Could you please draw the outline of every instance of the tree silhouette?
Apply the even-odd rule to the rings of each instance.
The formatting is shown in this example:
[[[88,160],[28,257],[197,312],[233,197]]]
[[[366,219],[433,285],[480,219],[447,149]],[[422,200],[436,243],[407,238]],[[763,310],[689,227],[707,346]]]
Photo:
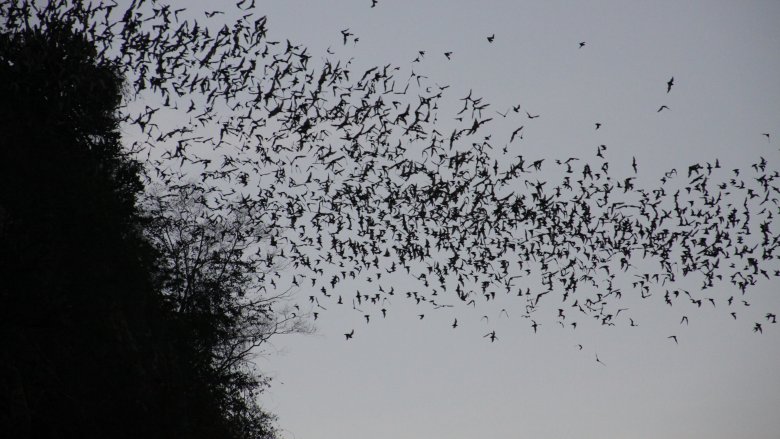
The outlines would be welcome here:
[[[162,280],[162,290],[166,301],[176,314],[189,321],[201,356],[211,359],[211,367],[222,382],[243,383],[253,378],[250,360],[255,350],[274,335],[307,332],[311,330],[300,316],[289,310],[274,310],[273,306],[284,299],[285,293],[267,294],[264,282],[266,276],[280,269],[276,264],[275,255],[263,251],[267,242],[274,239],[265,228],[252,221],[253,211],[239,206],[236,210],[217,216],[208,207],[208,196],[201,187],[193,184],[177,187],[175,193],[147,192],[143,203],[145,215],[150,219],[144,230],[149,241],[159,254],[158,274]],[[234,384],[237,391],[242,384]]]
[[[0,145],[0,317],[0,430],[13,437],[52,437],[75,436],[104,437],[273,437],[272,418],[258,407],[255,396],[265,385],[263,378],[244,370],[243,357],[233,355],[238,363],[220,366],[213,359],[224,358],[222,345],[211,340],[224,336],[212,318],[188,309],[171,309],[165,290],[168,272],[158,268],[165,259],[144,236],[158,218],[149,219],[135,206],[143,188],[140,163],[130,158],[120,142],[118,108],[123,99],[123,77],[117,65],[101,58],[94,43],[67,17],[50,17],[36,24],[17,22],[6,6],[2,7],[4,26],[0,32],[0,129],[3,135]]]

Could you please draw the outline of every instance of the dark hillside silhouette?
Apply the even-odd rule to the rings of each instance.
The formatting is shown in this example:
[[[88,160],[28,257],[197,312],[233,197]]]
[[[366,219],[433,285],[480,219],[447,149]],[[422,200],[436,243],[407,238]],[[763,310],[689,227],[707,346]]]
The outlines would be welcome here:
[[[67,24],[52,22],[42,30],[5,31],[0,36],[0,257],[0,435],[8,437],[272,437],[271,418],[254,405],[254,395],[263,384],[251,375],[237,373],[236,368],[216,372],[209,349],[202,349],[204,333],[193,330],[214,316],[177,312],[159,288],[167,274],[157,270],[159,255],[141,234],[147,223],[136,207],[136,199],[143,187],[139,177],[140,166],[121,148],[117,114],[124,90],[118,68],[98,59],[95,46]]]

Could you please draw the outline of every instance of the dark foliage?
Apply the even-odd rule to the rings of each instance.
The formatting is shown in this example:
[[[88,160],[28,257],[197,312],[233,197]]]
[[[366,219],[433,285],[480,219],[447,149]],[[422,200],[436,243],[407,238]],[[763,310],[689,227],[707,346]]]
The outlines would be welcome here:
[[[253,401],[262,384],[251,374],[216,371],[210,349],[204,349],[202,326],[215,315],[189,314],[174,309],[161,290],[168,274],[158,269],[161,256],[143,236],[149,222],[137,211],[136,200],[142,188],[139,164],[127,157],[120,144],[117,109],[122,100],[122,81],[118,67],[100,58],[94,44],[68,22],[51,22],[44,27],[28,27],[0,32],[0,260],[0,436],[15,437],[273,437],[270,419]]]

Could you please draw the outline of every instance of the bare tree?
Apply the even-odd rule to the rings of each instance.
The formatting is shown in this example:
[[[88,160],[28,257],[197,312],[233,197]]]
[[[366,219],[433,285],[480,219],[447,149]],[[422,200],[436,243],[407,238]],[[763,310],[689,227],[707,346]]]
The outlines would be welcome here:
[[[272,230],[253,220],[256,208],[248,203],[219,211],[209,205],[209,198],[214,192],[192,183],[169,189],[156,187],[149,191],[142,204],[149,219],[145,232],[152,244],[160,253],[159,275],[164,294],[173,310],[184,319],[191,320],[194,329],[203,334],[199,339],[205,344],[199,348],[211,353],[213,361],[212,367],[219,373],[227,373],[248,367],[254,351],[274,335],[312,332],[312,327],[303,316],[290,310],[287,299],[293,291],[291,287],[281,291],[269,290],[267,286],[272,276],[285,267],[279,258],[279,250],[267,250],[269,242],[275,240]]]

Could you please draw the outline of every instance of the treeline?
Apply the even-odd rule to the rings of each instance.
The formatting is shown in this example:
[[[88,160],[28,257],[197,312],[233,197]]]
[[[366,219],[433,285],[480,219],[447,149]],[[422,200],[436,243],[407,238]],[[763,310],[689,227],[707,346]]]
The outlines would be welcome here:
[[[123,80],[118,67],[101,60],[93,43],[66,21],[42,26],[3,27],[0,33],[0,437],[200,437],[240,438],[274,437],[273,417],[256,405],[256,396],[266,383],[248,368],[245,348],[258,338],[240,339],[245,330],[226,317],[243,314],[236,302],[218,303],[218,284],[201,286],[204,292],[193,301],[192,272],[186,272],[188,306],[182,306],[182,296],[169,293],[182,284],[182,272],[169,262],[176,257],[149,239],[165,225],[137,208],[144,189],[141,166],[123,150],[117,114],[123,97]]]

